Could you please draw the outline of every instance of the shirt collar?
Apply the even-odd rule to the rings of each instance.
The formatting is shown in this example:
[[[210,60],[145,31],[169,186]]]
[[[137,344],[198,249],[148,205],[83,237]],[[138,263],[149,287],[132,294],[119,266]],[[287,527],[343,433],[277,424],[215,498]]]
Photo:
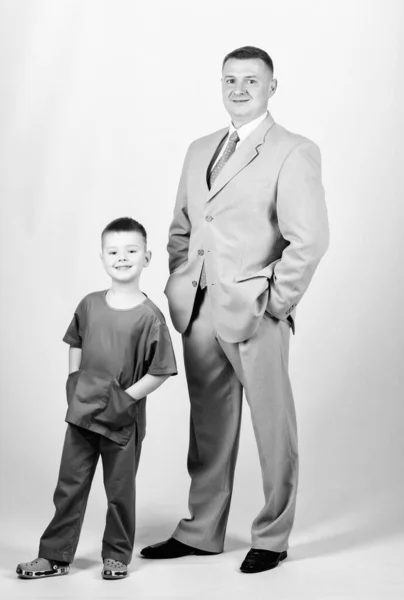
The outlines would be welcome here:
[[[244,141],[259,125],[260,123],[264,121],[268,114],[268,110],[266,112],[258,117],[252,121],[242,126],[238,130],[234,127],[233,123],[230,124],[229,131],[229,136],[236,130],[239,136],[240,142]]]

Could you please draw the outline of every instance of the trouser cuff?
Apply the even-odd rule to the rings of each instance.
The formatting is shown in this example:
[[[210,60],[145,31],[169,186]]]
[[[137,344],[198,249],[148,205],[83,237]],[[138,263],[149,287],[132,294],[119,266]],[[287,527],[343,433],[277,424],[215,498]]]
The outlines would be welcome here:
[[[214,544],[195,542],[180,531],[176,530],[172,535],[173,538],[178,541],[193,548],[207,552],[218,553],[222,553],[224,549],[223,544],[220,546]]]
[[[61,562],[72,563],[74,559],[74,555],[70,553],[59,552],[41,547],[39,548],[38,557],[43,558],[47,560],[51,560]]]
[[[129,555],[127,554],[116,552],[106,549],[102,551],[102,559],[111,559],[119,561],[127,565],[131,562],[132,556],[132,554]]]

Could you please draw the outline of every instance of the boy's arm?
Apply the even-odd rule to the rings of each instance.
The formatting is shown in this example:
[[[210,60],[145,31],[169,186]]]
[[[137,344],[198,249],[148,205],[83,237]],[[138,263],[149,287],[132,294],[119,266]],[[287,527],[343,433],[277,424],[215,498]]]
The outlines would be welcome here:
[[[164,383],[164,381],[170,377],[170,374],[164,375],[152,375],[147,373],[139,380],[134,384],[125,390],[134,400],[139,400],[145,397],[154,391]]]
[[[80,348],[70,346],[69,351],[69,374],[80,369],[82,354],[82,349]]]

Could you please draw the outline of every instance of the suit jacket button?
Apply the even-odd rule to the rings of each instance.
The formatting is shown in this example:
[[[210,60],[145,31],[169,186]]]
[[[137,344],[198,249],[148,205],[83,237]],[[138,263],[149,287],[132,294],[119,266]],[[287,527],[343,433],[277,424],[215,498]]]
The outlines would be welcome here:
[[[213,219],[213,217],[209,215],[205,217],[205,219],[207,222],[211,222]]]
[[[195,281],[192,281],[193,288],[194,287],[198,286],[197,285],[197,281],[193,280]]]
[[[204,255],[204,251],[205,250],[202,249],[198,250],[198,254],[199,256],[203,256]]]

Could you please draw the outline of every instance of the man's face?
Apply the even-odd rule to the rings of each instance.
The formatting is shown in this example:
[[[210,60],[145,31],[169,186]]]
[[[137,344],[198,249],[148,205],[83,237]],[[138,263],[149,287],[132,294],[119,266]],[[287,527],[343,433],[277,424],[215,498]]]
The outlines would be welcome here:
[[[102,249],[101,258],[105,269],[109,276],[115,281],[130,283],[139,278],[143,268],[149,264],[151,255],[147,250],[145,241],[142,235],[135,231],[123,231],[119,232],[109,232],[104,235]]]
[[[275,93],[277,83],[268,67],[262,59],[235,59],[233,58],[226,61],[222,73],[222,92],[224,105],[230,116],[235,127],[239,127],[257,118],[267,110],[268,99]]]

